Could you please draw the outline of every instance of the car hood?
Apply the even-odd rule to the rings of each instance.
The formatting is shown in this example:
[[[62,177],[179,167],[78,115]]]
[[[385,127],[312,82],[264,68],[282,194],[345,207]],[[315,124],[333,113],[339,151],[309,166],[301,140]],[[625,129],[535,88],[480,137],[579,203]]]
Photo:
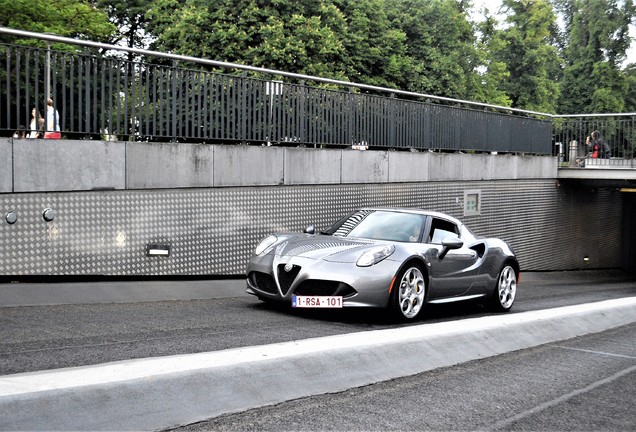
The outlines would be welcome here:
[[[297,257],[309,259],[330,261],[335,262],[354,262],[358,259],[362,252],[370,247],[384,243],[371,240],[361,239],[349,239],[341,237],[322,235],[293,235],[286,238],[274,247],[274,252],[276,256]]]

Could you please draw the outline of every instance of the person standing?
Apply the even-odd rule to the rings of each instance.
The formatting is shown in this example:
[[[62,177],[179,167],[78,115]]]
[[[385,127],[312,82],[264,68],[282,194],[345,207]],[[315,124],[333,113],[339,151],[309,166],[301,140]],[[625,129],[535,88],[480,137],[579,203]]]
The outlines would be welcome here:
[[[592,154],[591,155],[592,158],[604,158],[609,159],[611,156],[611,150],[609,146],[601,136],[600,132],[598,130],[591,132],[590,149]]]
[[[43,138],[44,122],[45,122],[39,111],[34,107],[32,110],[32,117],[29,126],[29,131],[27,137],[32,139],[39,138]]]
[[[59,112],[54,108],[52,99],[48,98],[47,102],[46,123],[46,131],[44,134],[44,139],[61,139],[61,131],[59,123]]]

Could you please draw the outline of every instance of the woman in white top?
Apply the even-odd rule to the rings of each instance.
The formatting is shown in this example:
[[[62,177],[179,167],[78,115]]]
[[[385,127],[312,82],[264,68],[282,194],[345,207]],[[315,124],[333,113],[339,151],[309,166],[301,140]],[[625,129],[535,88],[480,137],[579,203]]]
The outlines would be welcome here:
[[[37,109],[33,107],[32,112],[32,116],[29,127],[29,132],[27,136],[29,138],[42,138],[42,135],[44,127],[44,120]]]

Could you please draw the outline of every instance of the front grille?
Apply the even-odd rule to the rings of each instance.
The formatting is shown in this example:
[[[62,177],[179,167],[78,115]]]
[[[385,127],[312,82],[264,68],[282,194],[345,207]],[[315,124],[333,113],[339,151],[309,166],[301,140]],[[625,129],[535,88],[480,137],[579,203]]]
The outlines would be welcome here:
[[[252,283],[255,287],[262,291],[272,294],[279,294],[274,279],[271,275],[265,273],[257,272],[251,272],[249,276]]]
[[[291,286],[301,270],[301,266],[293,265],[290,271],[286,271],[284,263],[278,266],[278,278],[281,289],[283,295],[287,294]]]
[[[293,293],[297,295],[318,296],[336,296],[351,297],[357,293],[352,287],[342,282],[323,280],[304,280]]]

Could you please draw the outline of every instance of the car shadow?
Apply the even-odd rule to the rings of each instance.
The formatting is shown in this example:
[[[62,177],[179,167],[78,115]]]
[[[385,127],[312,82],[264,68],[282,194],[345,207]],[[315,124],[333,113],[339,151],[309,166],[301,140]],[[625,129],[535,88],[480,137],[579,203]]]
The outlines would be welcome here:
[[[379,308],[356,308],[324,309],[294,308],[284,303],[255,300],[254,308],[263,311],[268,311],[279,314],[283,314],[305,320],[362,326],[381,327],[396,327],[456,320],[460,319],[473,318],[496,314],[492,310],[482,304],[470,302],[462,302],[443,304],[428,304],[413,321],[405,321],[395,317],[385,309]]]

